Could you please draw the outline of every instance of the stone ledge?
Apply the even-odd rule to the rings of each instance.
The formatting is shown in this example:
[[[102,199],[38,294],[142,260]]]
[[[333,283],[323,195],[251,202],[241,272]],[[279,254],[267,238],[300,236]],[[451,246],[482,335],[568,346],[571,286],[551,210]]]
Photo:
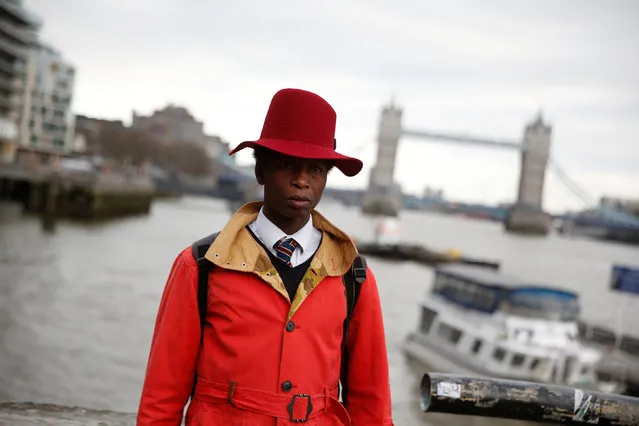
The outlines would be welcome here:
[[[5,426],[123,426],[135,426],[136,420],[136,414],[113,412],[115,411],[87,409],[80,407],[70,407],[51,404],[44,404],[24,402],[19,403],[15,402],[0,403],[0,425]]]

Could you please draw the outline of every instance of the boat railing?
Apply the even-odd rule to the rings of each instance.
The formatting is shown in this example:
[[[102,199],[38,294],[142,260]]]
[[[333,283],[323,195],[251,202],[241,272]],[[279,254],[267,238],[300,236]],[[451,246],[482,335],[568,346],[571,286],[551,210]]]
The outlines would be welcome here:
[[[593,424],[627,426],[639,424],[639,399],[627,396],[595,392],[575,388],[520,381],[488,378],[481,378],[435,373],[426,373],[421,380],[421,409],[426,413],[433,412],[534,422],[549,424]]]
[[[630,355],[639,357],[639,339],[628,335],[621,336],[618,343],[617,342],[617,336],[615,332],[605,327],[583,322],[578,323],[580,337],[585,340],[603,346],[612,347],[618,344],[620,350],[629,354]]]

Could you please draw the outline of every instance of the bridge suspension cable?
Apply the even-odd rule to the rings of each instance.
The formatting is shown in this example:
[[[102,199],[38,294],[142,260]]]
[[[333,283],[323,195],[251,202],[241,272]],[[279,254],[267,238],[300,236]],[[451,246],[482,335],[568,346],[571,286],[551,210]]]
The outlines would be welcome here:
[[[598,214],[600,214],[610,220],[629,225],[639,226],[639,219],[619,210],[613,206],[607,205],[598,205],[597,200],[585,191],[573,180],[569,178],[562,167],[555,160],[549,157],[548,164],[562,182],[578,197],[589,207],[596,210]]]
[[[556,160],[549,156],[548,161],[548,165],[549,167],[566,187],[583,202],[588,206],[591,207],[597,204],[596,199],[589,194],[584,190],[573,180],[567,175],[563,168],[558,164]]]

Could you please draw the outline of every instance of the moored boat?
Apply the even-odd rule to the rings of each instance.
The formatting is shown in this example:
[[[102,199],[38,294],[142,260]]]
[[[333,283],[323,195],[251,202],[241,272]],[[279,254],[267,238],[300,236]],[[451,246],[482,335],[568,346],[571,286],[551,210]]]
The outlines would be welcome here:
[[[579,296],[573,292],[548,286],[530,284],[492,269],[460,264],[445,264],[436,268],[432,290],[421,303],[418,328],[407,336],[404,349],[407,355],[428,366],[431,370],[449,373],[502,378],[579,387],[608,392],[621,392],[620,384],[603,383],[597,379],[597,367],[603,356],[601,352],[584,344],[579,338],[578,321],[580,314]]]

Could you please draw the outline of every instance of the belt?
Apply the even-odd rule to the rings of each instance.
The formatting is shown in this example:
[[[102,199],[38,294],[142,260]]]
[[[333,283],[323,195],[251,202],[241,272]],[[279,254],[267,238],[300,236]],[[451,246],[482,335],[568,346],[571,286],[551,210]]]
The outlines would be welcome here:
[[[324,392],[319,394],[295,394],[289,395],[270,392],[256,389],[237,386],[234,380],[228,384],[218,383],[198,378],[194,397],[205,402],[211,402],[215,403],[226,402],[234,407],[270,417],[287,419],[295,423],[303,423],[325,412],[330,412],[336,415],[344,425],[350,425],[350,416],[337,398],[338,393],[337,389],[330,391],[326,388]]]

